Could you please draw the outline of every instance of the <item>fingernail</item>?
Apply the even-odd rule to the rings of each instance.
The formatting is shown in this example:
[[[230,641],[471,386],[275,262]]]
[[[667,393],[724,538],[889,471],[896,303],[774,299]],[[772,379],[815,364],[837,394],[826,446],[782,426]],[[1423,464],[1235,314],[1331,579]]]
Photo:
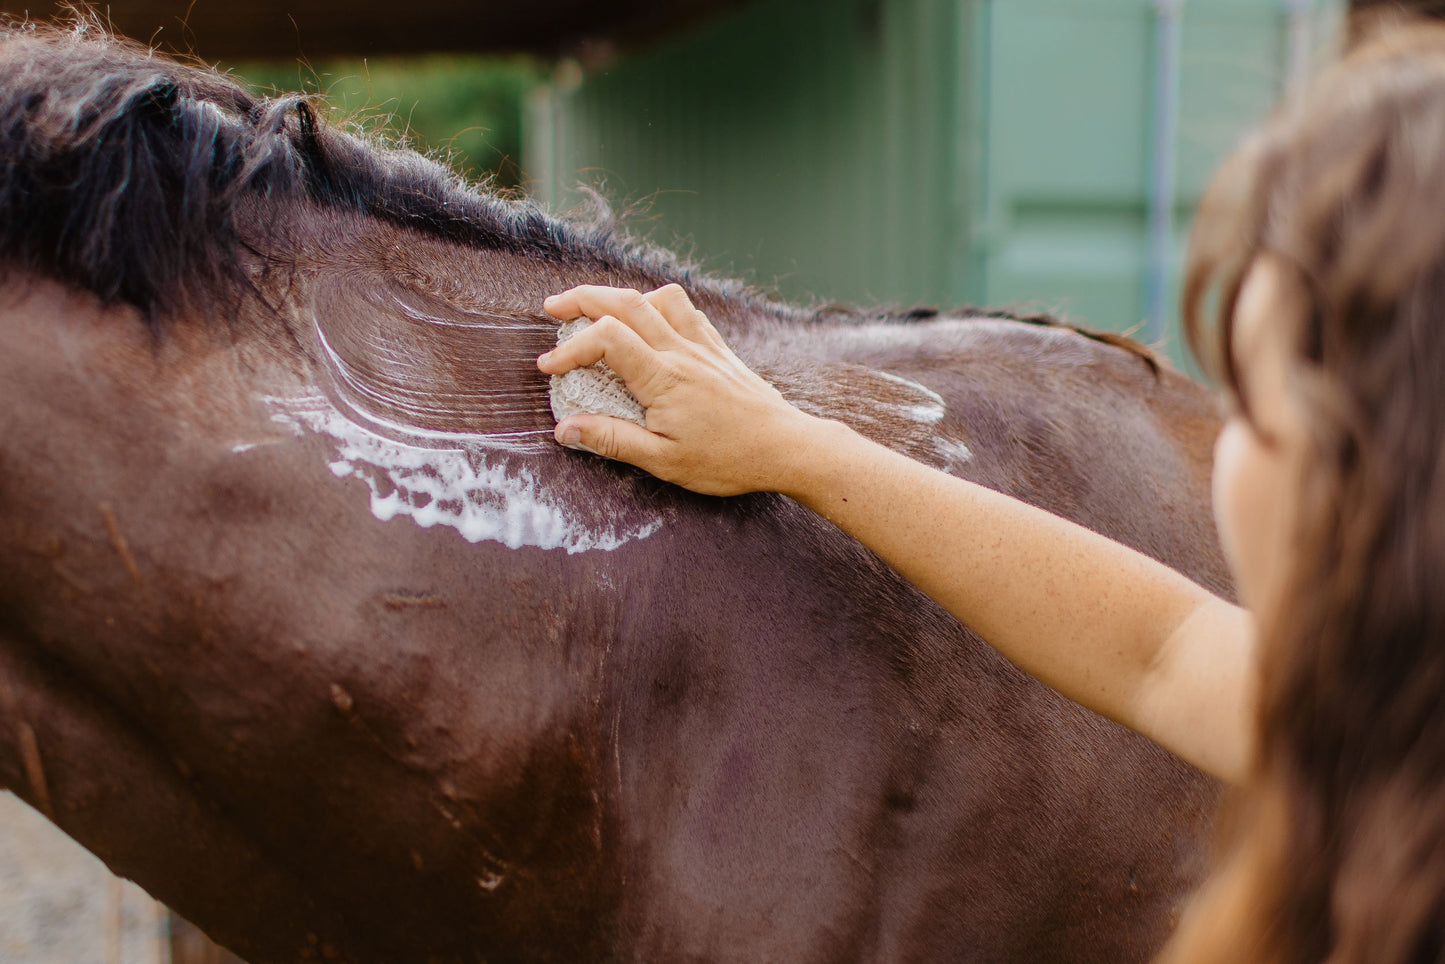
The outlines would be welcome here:
[[[551,350],[539,356],[537,360],[539,365],[545,365],[550,361],[552,354]]]
[[[559,296],[557,295],[552,295],[545,298],[543,302],[544,306],[549,305],[554,303],[558,300]]]
[[[563,446],[573,450],[595,455],[599,454],[595,451],[580,442],[581,437],[580,430],[574,428],[570,428],[563,431],[560,442]]]

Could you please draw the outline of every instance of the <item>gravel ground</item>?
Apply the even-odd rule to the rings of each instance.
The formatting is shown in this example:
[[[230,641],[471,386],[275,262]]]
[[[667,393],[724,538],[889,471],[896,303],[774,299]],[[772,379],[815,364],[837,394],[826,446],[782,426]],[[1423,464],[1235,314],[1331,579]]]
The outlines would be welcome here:
[[[11,794],[0,791],[0,962],[7,964],[169,964],[165,910],[136,885],[112,875],[100,861]]]

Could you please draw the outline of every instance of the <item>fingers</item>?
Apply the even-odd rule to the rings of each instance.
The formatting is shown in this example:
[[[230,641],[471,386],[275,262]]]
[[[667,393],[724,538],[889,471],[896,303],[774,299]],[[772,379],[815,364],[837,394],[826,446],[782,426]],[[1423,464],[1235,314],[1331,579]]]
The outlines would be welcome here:
[[[550,314],[564,321],[582,317],[599,320],[606,316],[615,317],[639,335],[647,344],[657,348],[669,347],[677,342],[678,334],[653,304],[636,290],[589,285],[583,285],[544,300],[544,309]]]
[[[610,314],[638,332],[647,343],[657,348],[669,347],[675,343],[674,334],[696,343],[709,343],[717,347],[727,347],[704,313],[695,307],[684,289],[674,282],[643,295],[633,290],[595,286],[581,286],[547,299],[543,305],[549,313],[564,320],[583,316],[596,319]]]
[[[666,285],[648,293],[643,296],[668,322],[674,330],[688,340],[695,342],[706,342],[721,346],[722,340],[703,312],[694,307],[685,290],[676,283]]]
[[[662,364],[658,354],[633,330],[614,317],[604,316],[554,349],[541,356],[537,361],[538,369],[547,374],[559,375],[603,360],[612,368],[644,406],[650,405],[654,399],[653,381]]]
[[[574,415],[557,424],[555,431],[555,439],[564,446],[636,465],[655,474],[664,455],[665,440],[635,423],[602,415]]]

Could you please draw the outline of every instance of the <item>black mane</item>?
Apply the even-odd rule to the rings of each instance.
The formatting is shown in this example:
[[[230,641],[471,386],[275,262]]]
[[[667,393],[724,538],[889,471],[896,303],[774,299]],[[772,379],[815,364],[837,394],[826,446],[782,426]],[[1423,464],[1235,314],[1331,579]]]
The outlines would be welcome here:
[[[69,29],[23,23],[0,23],[0,261],[83,288],[108,304],[128,303],[153,320],[194,304],[218,285],[244,285],[238,265],[243,210],[251,199],[307,200],[323,208],[364,214],[461,244],[565,262],[640,270],[675,280],[694,274],[656,249],[626,239],[606,217],[592,224],[553,219],[531,202],[504,199],[472,188],[448,168],[411,150],[389,148],[323,123],[305,96],[262,97],[215,69],[183,63],[114,36],[83,16]]]

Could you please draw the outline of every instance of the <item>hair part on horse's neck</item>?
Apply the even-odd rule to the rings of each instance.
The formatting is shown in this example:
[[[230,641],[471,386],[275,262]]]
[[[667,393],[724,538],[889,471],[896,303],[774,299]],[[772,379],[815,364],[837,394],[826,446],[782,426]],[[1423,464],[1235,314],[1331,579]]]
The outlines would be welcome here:
[[[68,29],[13,23],[0,26],[0,153],[8,159],[0,174],[0,266],[43,274],[85,289],[107,304],[130,303],[156,326],[161,318],[196,306],[219,289],[244,292],[250,286],[241,266],[248,249],[266,263],[285,263],[292,254],[279,243],[254,245],[255,227],[242,221],[249,201],[305,201],[324,209],[360,213],[470,247],[505,251],[601,271],[640,272],[735,296],[740,289],[702,278],[658,250],[621,237],[609,216],[588,224],[557,220],[529,202],[507,200],[472,189],[451,171],[411,150],[389,149],[324,124],[304,96],[261,97],[214,69],[184,64],[113,36],[84,18]]]

